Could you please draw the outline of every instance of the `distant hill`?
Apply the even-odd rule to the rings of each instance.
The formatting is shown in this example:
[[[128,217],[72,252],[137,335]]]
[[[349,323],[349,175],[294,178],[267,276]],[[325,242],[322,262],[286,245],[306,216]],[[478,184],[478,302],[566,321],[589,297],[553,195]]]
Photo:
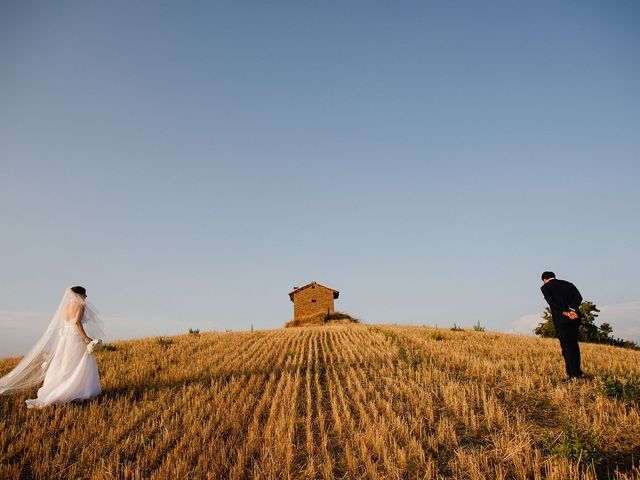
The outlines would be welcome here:
[[[0,398],[0,478],[180,479],[185,478],[257,479],[340,478],[397,479],[517,479],[640,478],[640,414],[631,389],[635,381],[631,371],[640,365],[640,352],[599,345],[582,345],[585,371],[610,373],[591,382],[563,383],[563,365],[557,341],[502,334],[429,328],[351,324],[237,333],[207,333],[115,343],[115,350],[99,352],[98,359],[104,393],[98,400],[35,411],[24,408],[24,400],[35,395],[35,390]],[[0,376],[17,364],[17,359],[0,359]],[[627,394],[615,386],[624,380]]]

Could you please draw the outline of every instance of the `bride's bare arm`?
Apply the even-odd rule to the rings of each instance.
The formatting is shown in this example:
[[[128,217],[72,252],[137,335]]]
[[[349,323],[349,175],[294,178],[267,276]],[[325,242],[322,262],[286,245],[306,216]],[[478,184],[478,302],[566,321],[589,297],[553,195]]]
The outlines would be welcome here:
[[[86,333],[84,329],[82,324],[82,320],[84,313],[84,305],[80,305],[77,312],[76,317],[75,324],[76,328],[80,334],[83,338],[86,344],[90,343],[92,340]]]

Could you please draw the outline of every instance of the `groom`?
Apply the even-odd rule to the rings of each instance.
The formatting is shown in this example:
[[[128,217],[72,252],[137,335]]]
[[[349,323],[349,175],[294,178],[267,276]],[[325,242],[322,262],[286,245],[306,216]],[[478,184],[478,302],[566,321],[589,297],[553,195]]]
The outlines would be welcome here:
[[[569,380],[583,378],[583,373],[580,367],[580,351],[578,341],[579,326],[581,325],[579,308],[582,301],[582,296],[576,287],[570,282],[556,279],[553,272],[547,271],[542,274],[543,283],[541,290],[545,299],[549,305],[552,314],[552,318],[561,347]]]

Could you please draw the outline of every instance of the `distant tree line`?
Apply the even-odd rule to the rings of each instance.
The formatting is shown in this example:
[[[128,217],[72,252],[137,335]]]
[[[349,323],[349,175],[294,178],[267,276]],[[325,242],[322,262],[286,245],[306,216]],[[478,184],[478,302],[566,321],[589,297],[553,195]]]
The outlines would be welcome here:
[[[580,306],[581,321],[581,325],[579,329],[579,341],[590,343],[606,344],[626,348],[639,349],[638,345],[634,342],[617,338],[612,335],[613,330],[609,323],[602,323],[599,327],[594,323],[600,311],[594,303],[589,301],[583,301]],[[535,334],[541,337],[556,338],[556,331],[552,319],[551,309],[547,306],[542,317],[544,321],[538,324],[534,331]]]

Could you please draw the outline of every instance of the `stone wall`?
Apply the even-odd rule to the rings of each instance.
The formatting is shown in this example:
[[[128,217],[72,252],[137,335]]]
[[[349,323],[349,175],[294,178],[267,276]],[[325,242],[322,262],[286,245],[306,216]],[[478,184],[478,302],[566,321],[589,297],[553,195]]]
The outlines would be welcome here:
[[[294,294],[294,320],[297,320],[322,314],[330,313],[334,313],[334,300],[333,298],[334,292],[331,290],[319,285],[312,285],[299,291]]]

